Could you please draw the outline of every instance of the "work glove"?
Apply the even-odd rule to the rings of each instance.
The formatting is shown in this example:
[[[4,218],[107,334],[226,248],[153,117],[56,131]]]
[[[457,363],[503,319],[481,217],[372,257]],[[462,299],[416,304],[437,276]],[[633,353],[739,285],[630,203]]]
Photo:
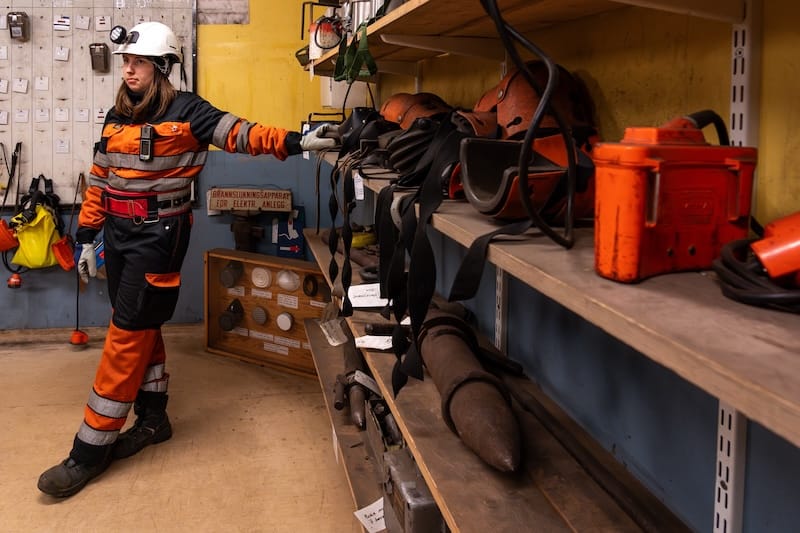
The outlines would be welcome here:
[[[317,151],[334,147],[337,143],[337,139],[338,135],[337,128],[334,124],[324,123],[304,134],[300,141],[300,146],[303,151]]]
[[[97,273],[96,260],[94,245],[93,243],[85,243],[80,245],[82,248],[78,263],[78,271],[81,279],[84,283],[88,283],[90,277],[96,277]]]

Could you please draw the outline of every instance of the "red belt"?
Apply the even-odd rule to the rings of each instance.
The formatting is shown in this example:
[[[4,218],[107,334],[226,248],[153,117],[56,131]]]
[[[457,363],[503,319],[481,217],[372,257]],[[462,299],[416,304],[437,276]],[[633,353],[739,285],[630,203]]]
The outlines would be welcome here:
[[[162,216],[172,216],[186,212],[190,209],[191,196],[189,192],[183,195],[178,196],[168,193],[136,194],[116,192],[105,190],[102,195],[102,204],[106,213],[119,217],[131,219],[138,224],[157,222]]]

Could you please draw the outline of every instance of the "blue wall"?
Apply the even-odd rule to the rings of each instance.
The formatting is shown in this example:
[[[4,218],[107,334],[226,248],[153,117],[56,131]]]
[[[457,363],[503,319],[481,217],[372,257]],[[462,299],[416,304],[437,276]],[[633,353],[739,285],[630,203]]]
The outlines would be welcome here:
[[[280,161],[270,156],[252,156],[214,151],[209,153],[208,161],[198,181],[198,206],[194,211],[194,223],[189,250],[182,271],[182,284],[181,295],[172,322],[181,323],[203,322],[203,255],[205,250],[216,248],[234,248],[234,241],[230,226],[233,219],[231,215],[210,216],[206,214],[205,192],[213,186],[256,186],[292,189],[294,205],[304,207],[306,227],[314,227],[316,223],[315,163],[299,155]],[[75,327],[76,323],[76,273],[55,268],[35,270],[22,274],[23,286],[19,289],[10,289],[0,285],[0,329],[49,328]],[[91,279],[87,288],[80,296],[80,327],[106,326],[110,318],[110,308],[104,279]],[[321,228],[331,227],[326,203],[330,193],[329,179],[331,166],[323,165],[320,187],[322,200],[321,215]],[[266,227],[266,240],[259,243],[256,251],[274,254],[274,247],[268,243],[271,216],[266,214],[256,218],[256,222]],[[4,270],[4,281],[10,274]],[[313,260],[307,251],[306,259]]]
[[[696,531],[709,532],[713,527],[717,417],[718,401],[706,393],[542,294],[509,276],[508,292],[507,354],[522,364],[528,376],[636,476],[681,519]],[[744,532],[794,532],[800,522],[800,484],[800,450],[757,424],[749,422],[747,442]],[[446,296],[467,249],[431,229],[429,235],[436,254],[437,291]],[[495,268],[487,262],[477,297],[463,303],[475,314],[482,334],[494,339]]]

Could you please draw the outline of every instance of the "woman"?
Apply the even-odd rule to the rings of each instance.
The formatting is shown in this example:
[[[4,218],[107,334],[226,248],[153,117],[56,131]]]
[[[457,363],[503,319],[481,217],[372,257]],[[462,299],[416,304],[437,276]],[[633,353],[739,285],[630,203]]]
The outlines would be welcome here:
[[[187,250],[192,222],[190,186],[205,164],[209,143],[229,152],[273,155],[281,160],[305,150],[318,150],[332,146],[335,140],[323,138],[324,126],[302,137],[299,133],[251,123],[216,108],[194,93],[176,91],[168,79],[173,64],[183,61],[178,42],[170,28],[156,21],[136,25],[114,53],[122,55],[122,81],[114,107],[107,114],[100,142],[96,144],[88,189],[80,213],[76,242],[82,245],[78,268],[83,281],[97,274],[93,239],[103,229],[109,295],[113,312],[95,382],[68,458],[40,475],[37,488],[50,496],[65,497],[75,494],[106,469],[112,459],[133,455],[147,445],[168,440],[173,433],[166,413],[168,374],[165,370],[165,352],[160,327],[171,318],[178,298],[181,265]],[[132,428],[120,434],[132,405],[137,418]]]

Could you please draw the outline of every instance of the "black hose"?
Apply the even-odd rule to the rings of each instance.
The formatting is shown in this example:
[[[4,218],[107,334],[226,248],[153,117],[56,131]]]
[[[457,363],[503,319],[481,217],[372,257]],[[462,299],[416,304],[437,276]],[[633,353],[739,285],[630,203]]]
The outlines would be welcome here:
[[[740,239],[728,243],[722,247],[721,256],[713,261],[712,266],[718,277],[723,295],[733,300],[749,305],[768,308],[794,313],[800,313],[800,289],[793,289],[780,285],[769,278],[757,257],[752,252],[749,245],[757,239]]]
[[[687,117],[695,124],[698,129],[702,129],[709,124],[713,124],[718,137],[719,144],[722,146],[730,146],[730,141],[727,129],[723,119],[715,112],[711,110],[705,110],[693,113]]]
[[[546,66],[548,73],[548,81],[540,96],[540,100],[523,141],[518,163],[520,197],[532,223],[541,231],[558,244],[568,249],[574,245],[573,225],[574,221],[574,199],[577,181],[577,161],[575,144],[569,126],[560,112],[549,104],[552,94],[558,84],[558,69],[550,57],[506,22],[501,16],[496,0],[480,0],[484,9],[494,22],[500,38],[508,54],[533,88],[537,89],[535,78],[516,48],[514,41],[518,41],[522,46],[539,57]],[[544,116],[548,111],[556,120],[560,134],[564,140],[567,154],[567,185],[565,217],[563,234],[556,231],[548,224],[532,204],[528,179],[528,166],[531,156],[534,139]]]

